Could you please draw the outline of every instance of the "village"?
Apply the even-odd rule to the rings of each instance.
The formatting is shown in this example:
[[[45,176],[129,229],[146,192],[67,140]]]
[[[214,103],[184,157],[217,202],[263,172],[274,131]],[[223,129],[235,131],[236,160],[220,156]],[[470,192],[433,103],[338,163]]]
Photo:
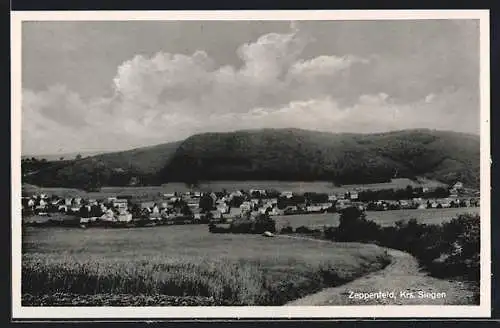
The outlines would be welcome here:
[[[190,191],[182,193],[177,192],[160,194],[154,199],[138,201],[133,195],[124,195],[97,199],[77,197],[62,197],[42,193],[22,196],[23,225],[59,225],[87,227],[96,226],[127,227],[166,224],[196,224],[229,223],[233,220],[242,218],[252,220],[264,216],[270,218],[278,216],[320,213],[335,213],[349,207],[356,207],[363,211],[384,211],[406,209],[422,210],[440,208],[479,207],[479,192],[463,187],[462,183],[458,182],[448,188],[413,188],[409,186],[405,189],[397,190],[355,190],[342,193],[296,193],[288,191],[265,190],[257,189],[215,192]]]

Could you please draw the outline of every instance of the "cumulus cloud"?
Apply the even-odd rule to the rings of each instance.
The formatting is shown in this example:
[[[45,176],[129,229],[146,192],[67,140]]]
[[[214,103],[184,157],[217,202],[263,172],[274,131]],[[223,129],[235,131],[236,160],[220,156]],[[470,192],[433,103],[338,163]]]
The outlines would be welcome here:
[[[346,106],[334,91],[345,88],[345,78],[353,68],[374,65],[372,59],[349,55],[338,56],[326,54],[312,58],[301,58],[306,47],[313,39],[303,33],[296,23],[291,23],[291,32],[282,34],[272,33],[261,36],[254,42],[242,44],[236,51],[242,62],[241,67],[225,66],[218,67],[206,52],[199,50],[191,54],[173,54],[160,52],[150,57],[138,55],[120,64],[112,82],[114,94],[111,98],[84,99],[61,84],[40,92],[24,90],[22,104],[23,153],[41,153],[68,152],[78,150],[123,149],[156,143],[178,140],[195,133],[210,131],[229,131],[241,129],[295,127],[336,132],[375,132],[406,128],[418,128],[423,127],[445,129],[454,128],[470,132],[470,122],[464,122],[463,112],[471,113],[469,119],[475,120],[478,112],[464,109],[478,107],[477,99],[463,90],[453,90],[430,95],[411,103],[404,103],[383,92],[364,94],[361,89],[355,102]]]

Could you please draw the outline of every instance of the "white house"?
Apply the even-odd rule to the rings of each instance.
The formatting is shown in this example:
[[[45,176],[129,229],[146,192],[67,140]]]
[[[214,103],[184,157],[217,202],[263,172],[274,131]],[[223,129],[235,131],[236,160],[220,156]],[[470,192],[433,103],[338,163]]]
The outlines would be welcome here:
[[[108,203],[112,203],[117,200],[117,197],[108,197],[107,200]]]
[[[114,213],[111,209],[107,209],[104,214],[101,216],[101,220],[106,221],[115,221],[115,217]]]
[[[126,209],[128,207],[128,203],[127,199],[117,199],[113,201],[113,206],[120,209]]]
[[[307,206],[306,210],[309,212],[319,212],[323,210],[323,207],[321,206],[315,205],[311,205],[313,206]]]
[[[125,213],[121,213],[116,217],[117,221],[122,222],[128,222],[132,221],[132,214],[124,212]]]
[[[247,211],[251,210],[252,206],[253,205],[249,202],[243,202],[240,206],[240,210],[243,211]]]

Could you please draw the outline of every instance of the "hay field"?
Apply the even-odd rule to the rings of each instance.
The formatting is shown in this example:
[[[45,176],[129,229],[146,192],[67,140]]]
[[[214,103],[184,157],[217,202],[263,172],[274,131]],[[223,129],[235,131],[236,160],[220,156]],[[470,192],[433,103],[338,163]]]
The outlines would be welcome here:
[[[153,297],[166,296],[181,298],[198,297],[209,299],[211,305],[279,305],[317,291],[328,286],[336,286],[382,268],[389,263],[389,259],[378,246],[353,243],[327,243],[278,237],[268,238],[259,235],[209,234],[207,226],[195,226],[165,226],[153,228],[116,229],[26,228],[23,233],[23,268],[22,277],[24,302],[33,305],[40,305],[39,299],[59,300],[64,299],[72,305],[79,305],[79,298],[93,297],[90,305],[109,305],[108,299],[121,295],[128,295],[132,297],[127,305],[138,304],[133,300],[148,295]],[[57,293],[74,296],[64,298],[58,297],[46,298]]]

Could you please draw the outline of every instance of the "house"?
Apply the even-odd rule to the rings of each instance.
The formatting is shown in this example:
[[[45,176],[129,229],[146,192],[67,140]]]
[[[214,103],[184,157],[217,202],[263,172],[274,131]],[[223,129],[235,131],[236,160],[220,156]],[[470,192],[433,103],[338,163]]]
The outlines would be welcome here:
[[[328,197],[328,201],[331,201],[332,202],[337,200],[337,196],[335,195],[329,195]]]
[[[411,208],[411,203],[406,200],[400,200],[399,203],[400,208],[405,209],[407,209]]]
[[[429,188],[427,187],[423,187],[422,190],[423,193],[428,193],[429,192]]]
[[[293,192],[289,191],[283,191],[281,194],[282,197],[291,198],[293,197]]]
[[[199,221],[203,218],[202,217],[201,211],[198,207],[198,209],[193,210],[193,216],[194,220]]]
[[[260,196],[262,197],[266,195],[266,190],[262,189],[250,189],[250,192],[249,190],[250,195],[259,197]]]
[[[97,205],[98,203],[99,202],[95,199],[89,199],[88,202],[89,205]]]
[[[113,202],[117,200],[117,197],[108,197],[107,200],[107,202],[112,204]]]
[[[34,207],[35,205],[35,200],[31,199],[29,199],[27,203],[28,207]]]
[[[113,207],[122,209],[125,208],[125,210],[128,206],[128,200],[126,199],[117,199],[113,201]]]
[[[190,209],[192,210],[198,208],[199,208],[199,203],[194,201],[189,201],[187,204]]]
[[[269,213],[270,216],[275,216],[282,215],[285,213],[281,210],[280,210],[276,207],[274,207]]]
[[[63,203],[63,200],[61,199],[56,199],[52,201],[51,204],[51,205],[56,206],[57,206]]]
[[[359,196],[358,193],[359,192],[354,191],[350,193],[350,199],[353,200],[357,200]]]
[[[116,218],[117,221],[120,222],[131,222],[132,220],[132,215],[130,213],[126,212],[121,212]]]
[[[170,199],[176,196],[176,194],[174,193],[167,193],[163,194],[163,197],[167,199]]]
[[[259,213],[262,214],[266,214],[268,211],[268,209],[271,210],[267,207],[262,207],[258,209]]]
[[[326,210],[332,207],[332,203],[321,203],[317,205],[319,206],[323,209],[321,210]]]
[[[306,207],[306,211],[312,213],[316,212],[320,212],[323,211],[323,207],[319,205],[311,205],[313,206],[308,206]]]
[[[80,206],[73,206],[72,208],[71,206],[71,211],[74,212],[74,213],[79,212],[80,208]]]
[[[102,212],[106,212],[108,209],[104,204],[100,204],[100,208]]]
[[[218,210],[214,210],[210,211],[211,214],[213,219],[222,219],[222,213]]]
[[[252,205],[251,203],[246,201],[247,202],[243,202],[240,206],[241,207],[239,207],[242,212],[246,211],[250,211],[252,209]]]
[[[226,214],[229,213],[229,206],[228,206],[224,203],[222,204],[218,204],[217,206],[217,210],[218,210],[222,213]]]
[[[353,206],[357,208],[361,211],[365,211],[366,210],[365,206],[363,202],[353,202],[352,201],[351,206]]]
[[[238,190],[239,191],[235,191],[233,192],[229,195],[231,199],[234,197],[239,197],[243,196],[243,193],[242,192]]]
[[[65,198],[64,202],[66,206],[71,206],[73,202],[73,199],[71,198]]]
[[[75,197],[73,200],[73,204],[79,206],[77,205],[81,205],[82,199],[81,197]]]
[[[463,183],[461,182],[456,182],[452,187],[452,189],[459,190],[463,189]]]
[[[105,213],[101,216],[101,220],[104,221],[115,221],[115,216],[114,212],[110,209],[109,209],[104,212]]]

